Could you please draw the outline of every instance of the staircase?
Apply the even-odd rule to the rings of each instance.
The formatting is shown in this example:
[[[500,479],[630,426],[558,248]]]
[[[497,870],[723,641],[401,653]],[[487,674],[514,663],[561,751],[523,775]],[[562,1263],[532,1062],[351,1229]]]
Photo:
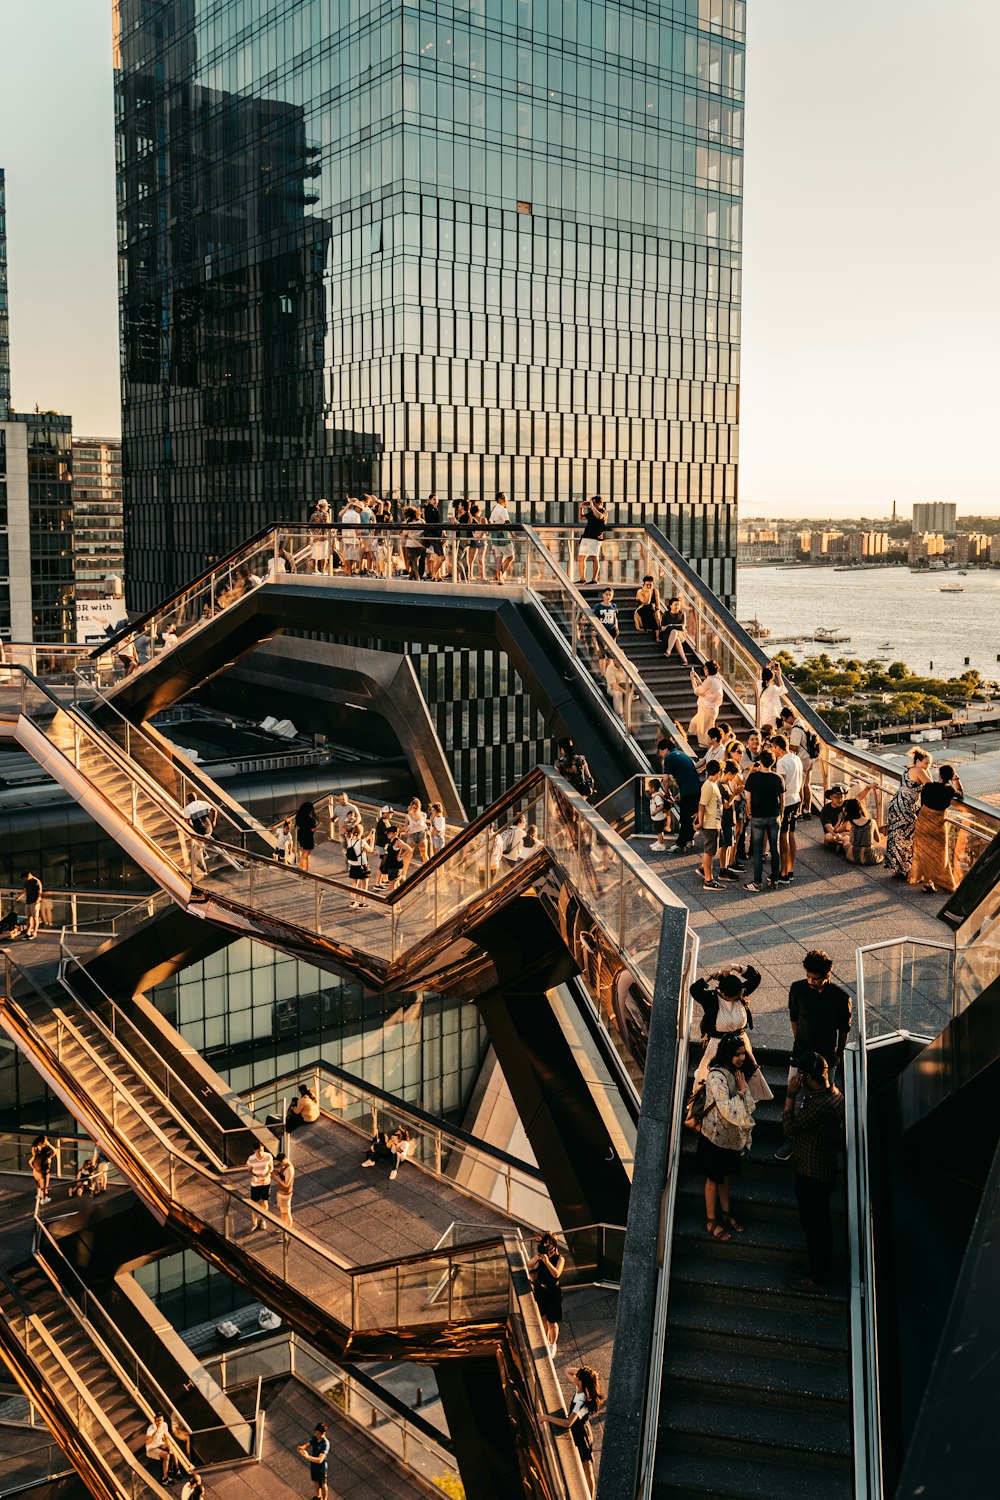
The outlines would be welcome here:
[[[797,1494],[815,1500],[848,1500],[853,1497],[847,1291],[842,1260],[846,1252],[842,1188],[834,1195],[835,1229],[842,1243],[835,1257],[833,1290],[825,1296],[789,1289],[793,1264],[804,1252],[796,1208],[792,1164],[775,1161],[773,1153],[782,1140],[781,1117],[787,1074],[787,1053],[756,1054],[776,1098],[756,1107],[752,1153],[733,1185],[734,1212],[747,1229],[728,1243],[714,1241],[705,1233],[704,1180],[695,1167],[696,1135],[687,1132],[678,1187],[664,1370],[653,1493],[657,1500],[703,1497],[730,1500],[771,1500],[774,1495]]]
[[[633,593],[619,588],[615,591],[619,614],[619,648],[632,664],[650,692],[668,715],[685,732],[697,709],[698,701],[690,683],[690,666],[699,669],[704,663],[690,644],[684,646],[689,666],[685,668],[676,653],[665,658],[666,642],[657,643],[651,634],[638,631],[634,623]],[[717,721],[720,727],[743,733],[751,726],[735,704],[728,697],[723,702]],[[603,585],[582,586],[578,589],[593,611],[600,602]],[[642,743],[645,750],[655,749]]]
[[[0,1277],[0,1315],[13,1340],[21,1330],[17,1359],[24,1362],[29,1384],[36,1388],[42,1384],[58,1415],[60,1427],[84,1440],[90,1457],[107,1482],[107,1495],[166,1497],[169,1492],[151,1475],[144,1476],[143,1442],[149,1419],[139,1402],[113,1370],[70,1304],[64,1299],[37,1262],[31,1261],[12,1270],[8,1283]],[[103,1418],[103,1424],[80,1397],[85,1390]],[[40,1327],[49,1342],[38,1334]],[[33,1322],[26,1322],[25,1309]]]

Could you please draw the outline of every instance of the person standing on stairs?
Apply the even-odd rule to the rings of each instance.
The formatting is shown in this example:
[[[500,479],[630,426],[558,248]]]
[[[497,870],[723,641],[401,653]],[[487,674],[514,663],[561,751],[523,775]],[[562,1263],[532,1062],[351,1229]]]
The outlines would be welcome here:
[[[276,1153],[273,1175],[276,1191],[276,1204],[282,1223],[290,1229],[293,1224],[291,1207],[295,1174],[295,1168],[284,1151],[280,1150]]]
[[[694,836],[694,820],[698,811],[701,785],[694,760],[677,745],[664,738],[658,745],[663,773],[672,778],[677,788],[678,798],[678,827],[676,840],[672,852],[676,854],[684,853],[692,844]]]
[[[601,564],[601,553],[607,525],[607,515],[605,503],[600,495],[594,495],[580,506],[580,519],[585,524],[579,547],[578,557],[579,567],[579,580],[582,585],[595,584],[599,581]],[[587,563],[593,561],[593,578],[587,579]]]
[[[762,669],[758,713],[758,726],[765,724],[776,725],[779,721],[782,710],[782,697],[784,689],[780,665],[776,662]]]
[[[740,1172],[743,1155],[749,1148],[752,1137],[755,1103],[743,1071],[746,1060],[746,1047],[741,1033],[721,1038],[706,1077],[706,1105],[697,1142],[696,1161],[705,1178],[706,1233],[719,1242],[730,1242],[733,1233],[742,1234],[745,1228],[733,1214],[730,1193],[731,1178]]]
[[[788,1007],[793,1043],[788,1077],[790,1084],[797,1075],[801,1057],[816,1052],[826,1061],[832,1080],[841,1066],[852,1021],[852,1000],[849,993],[831,980],[833,958],[821,950],[809,950],[802,961],[806,977],[793,983],[789,991]],[[778,1160],[788,1160],[793,1152],[788,1140],[775,1153]]]
[[[708,730],[714,726],[723,701],[724,693],[723,683],[716,663],[709,659],[704,665],[705,674],[703,678],[692,668],[690,674],[691,687],[698,700],[698,707],[688,726],[688,739],[696,738],[701,749],[709,748]]]
[[[617,643],[619,636],[619,623],[617,607],[614,602],[614,590],[610,587],[606,587],[602,592],[601,602],[595,607],[594,614],[598,622]]]
[[[833,1228],[830,1205],[838,1174],[839,1152],[844,1139],[845,1109],[843,1096],[830,1080],[826,1059],[817,1052],[808,1052],[799,1057],[797,1074],[789,1083],[783,1111],[783,1130],[794,1160],[796,1197],[800,1221],[806,1242],[806,1275],[794,1283],[797,1290],[825,1293],[829,1282],[833,1251]]]
[[[747,1035],[754,1025],[748,998],[761,984],[761,974],[750,963],[698,978],[691,987],[691,997],[702,1009],[701,1031],[703,1054],[694,1076],[694,1087],[705,1081],[721,1041],[727,1037],[737,1037],[743,1044],[746,1054],[743,1070],[751,1097],[757,1102],[771,1100],[773,1094],[753,1054]]]

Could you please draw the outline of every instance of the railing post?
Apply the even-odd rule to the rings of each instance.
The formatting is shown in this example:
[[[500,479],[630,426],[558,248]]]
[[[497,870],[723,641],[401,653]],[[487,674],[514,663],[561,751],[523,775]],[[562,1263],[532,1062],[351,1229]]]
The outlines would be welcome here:
[[[442,1135],[439,1128],[435,1133],[435,1173],[440,1176],[442,1172]]]

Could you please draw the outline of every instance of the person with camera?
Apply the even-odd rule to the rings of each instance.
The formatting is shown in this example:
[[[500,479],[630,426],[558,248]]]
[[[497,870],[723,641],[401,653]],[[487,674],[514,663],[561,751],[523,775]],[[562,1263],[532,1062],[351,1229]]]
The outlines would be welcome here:
[[[562,1317],[562,1301],[561,1278],[565,1265],[565,1260],[554,1237],[549,1231],[540,1235],[536,1242],[536,1253],[527,1264],[533,1294],[553,1358],[557,1351],[559,1327]]]
[[[828,1285],[833,1253],[833,1226],[830,1205],[838,1174],[839,1152],[844,1138],[845,1112],[843,1095],[830,1080],[826,1059],[819,1052],[807,1052],[798,1057],[796,1074],[789,1082],[783,1113],[783,1130],[794,1160],[796,1198],[800,1221],[806,1243],[805,1275],[793,1284],[800,1290],[825,1294]]]
[[[696,1153],[697,1166],[705,1178],[706,1233],[719,1242],[730,1242],[733,1233],[742,1234],[745,1227],[733,1215],[730,1195],[731,1178],[741,1170],[742,1157],[749,1149],[752,1136],[755,1104],[744,1073],[746,1050],[742,1033],[721,1038],[706,1077],[705,1108],[701,1118]]]
[[[753,1018],[748,999],[761,983],[761,973],[749,964],[731,966],[711,974],[697,978],[691,987],[691,998],[702,1008],[701,1031],[703,1054],[694,1077],[695,1088],[705,1080],[722,1038],[737,1036],[743,1043],[746,1055],[743,1071],[751,1097],[757,1102],[769,1100],[773,1095],[753,1054],[747,1035],[753,1027]]]
[[[580,505],[580,520],[585,524],[578,551],[579,571],[579,580],[581,584],[595,584],[599,581],[601,564],[601,553],[607,526],[607,513],[605,503],[600,495],[595,495]],[[588,560],[593,562],[593,577],[588,579],[587,574]]]

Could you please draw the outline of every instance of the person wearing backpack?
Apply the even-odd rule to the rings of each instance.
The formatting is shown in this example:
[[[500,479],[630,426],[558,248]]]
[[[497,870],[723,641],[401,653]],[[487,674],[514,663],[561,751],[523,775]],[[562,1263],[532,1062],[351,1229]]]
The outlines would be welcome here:
[[[347,864],[347,877],[354,885],[356,894],[350,902],[350,907],[361,909],[366,906],[365,897],[368,890],[370,875],[370,854],[374,846],[374,830],[366,836],[360,817],[347,823],[344,834],[344,847]]]
[[[812,816],[810,780],[811,769],[814,762],[819,756],[821,747],[817,736],[807,726],[797,719],[793,710],[785,707],[780,716],[780,726],[787,740],[790,751],[798,757],[802,766],[802,782],[799,819],[804,819]]]
[[[744,1038],[739,1034],[721,1038],[705,1081],[705,1102],[700,1125],[695,1161],[705,1177],[706,1233],[718,1242],[730,1242],[733,1233],[742,1234],[744,1227],[733,1214],[730,1193],[731,1178],[740,1172],[744,1153],[749,1149],[752,1136],[755,1104],[743,1071],[747,1058]]]
[[[656,836],[651,846],[650,852],[666,852],[668,847],[664,838],[669,826],[669,810],[672,799],[664,789],[660,779],[654,778],[648,782],[647,789],[650,819]]]
[[[555,763],[555,769],[559,775],[563,776],[582,797],[589,798],[594,794],[596,787],[586,757],[577,751],[572,739],[564,738],[559,741],[559,755]]]

